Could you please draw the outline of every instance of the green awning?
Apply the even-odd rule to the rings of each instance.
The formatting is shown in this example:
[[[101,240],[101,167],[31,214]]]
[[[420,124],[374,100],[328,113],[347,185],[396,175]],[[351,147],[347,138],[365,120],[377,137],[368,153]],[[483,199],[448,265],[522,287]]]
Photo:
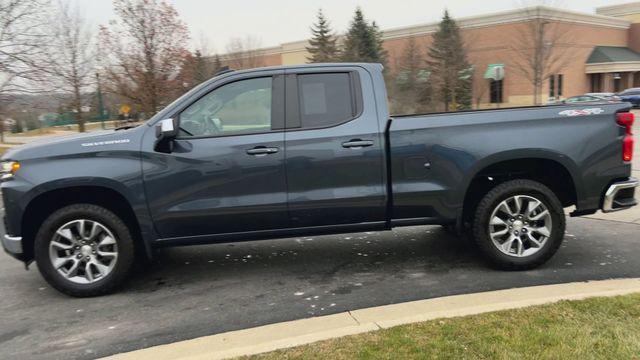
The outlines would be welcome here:
[[[627,62],[636,62],[640,61],[640,54],[626,47],[602,46],[596,46],[587,60],[587,64],[604,63]]]
[[[496,81],[503,80],[504,78],[505,73],[504,64],[489,64],[486,71],[485,70],[484,78],[487,79],[491,79]]]

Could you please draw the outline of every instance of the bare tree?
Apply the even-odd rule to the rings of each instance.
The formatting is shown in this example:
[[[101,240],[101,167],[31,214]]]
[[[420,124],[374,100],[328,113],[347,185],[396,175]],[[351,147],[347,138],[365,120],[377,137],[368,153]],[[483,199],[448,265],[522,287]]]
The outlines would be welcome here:
[[[2,104],[10,94],[21,92],[29,92],[28,81],[35,78],[37,74],[37,69],[34,65],[36,59],[43,51],[42,45],[46,36],[42,29],[46,21],[46,15],[43,11],[48,4],[48,0],[0,0],[0,142],[4,141],[3,133],[4,129],[2,110]]]
[[[227,54],[223,57],[223,61],[227,63],[231,68],[238,69],[254,68],[264,66],[264,52],[260,49],[261,45],[261,41],[257,38],[253,36],[247,36],[243,38],[239,37],[230,40],[227,46]]]
[[[544,6],[525,7],[527,21],[519,25],[515,33],[512,49],[514,55],[512,59],[513,67],[520,74],[533,86],[534,105],[542,105],[542,89],[546,80],[566,67],[573,59],[568,55],[569,48],[568,44],[571,31],[567,31],[568,24],[559,22],[553,19],[552,9]]]
[[[27,91],[23,84],[15,80],[35,78],[37,68],[33,66],[39,54],[43,53],[42,46],[45,42],[46,34],[43,30],[43,26],[46,22],[46,14],[44,10],[48,4],[48,0],[0,0],[0,93]]]
[[[212,43],[210,38],[205,33],[201,31],[198,36],[198,40],[195,46],[195,51],[199,51],[204,57],[209,57],[215,55],[216,51],[215,52],[215,47]]]
[[[220,58],[218,54],[216,54],[215,49],[210,40],[204,32],[200,32],[193,56],[195,59],[194,66],[195,64],[195,69],[194,73],[196,82],[197,83],[207,80],[216,74],[221,68]]]
[[[110,22],[109,26],[101,26],[100,39],[102,53],[101,58],[105,59],[104,70],[109,90],[126,98],[138,106],[149,116],[155,113],[161,105],[166,104],[178,95],[176,83],[187,50],[188,30],[173,6],[164,0],[114,0],[114,8],[118,18]]]
[[[85,120],[83,114],[83,95],[89,87],[94,84],[94,70],[95,48],[93,42],[94,35],[81,16],[78,8],[71,9],[68,2],[62,0],[58,0],[48,27],[48,31],[51,37],[48,43],[48,49],[46,57],[41,61],[41,69],[46,75],[47,84],[57,93],[61,93],[66,97],[71,98],[71,108],[75,115],[75,119],[80,132],[85,132]]]
[[[430,73],[427,68],[425,52],[422,44],[418,44],[415,38],[411,37],[407,42],[403,50],[402,54],[397,61],[395,68],[394,81],[388,81],[389,97],[393,112],[397,114],[402,114],[432,111],[433,104],[432,103],[433,90],[429,81]]]
[[[472,91],[473,97],[475,104],[476,109],[480,109],[480,106],[489,88],[489,82],[482,76],[481,72],[478,76],[474,76],[473,80]]]

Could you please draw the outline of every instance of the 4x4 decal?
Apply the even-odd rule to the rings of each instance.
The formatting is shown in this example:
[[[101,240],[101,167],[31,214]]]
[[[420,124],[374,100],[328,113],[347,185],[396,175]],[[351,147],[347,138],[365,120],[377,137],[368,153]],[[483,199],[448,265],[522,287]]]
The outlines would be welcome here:
[[[575,116],[579,116],[596,115],[604,113],[604,109],[600,108],[589,108],[585,109],[577,109],[565,110],[561,112],[559,112],[559,115],[567,116],[571,117]]]

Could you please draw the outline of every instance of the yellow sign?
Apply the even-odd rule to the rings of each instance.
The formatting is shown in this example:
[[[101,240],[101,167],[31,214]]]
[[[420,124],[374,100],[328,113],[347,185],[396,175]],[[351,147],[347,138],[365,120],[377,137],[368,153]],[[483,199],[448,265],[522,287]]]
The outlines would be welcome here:
[[[125,115],[130,113],[131,109],[132,108],[128,105],[126,104],[122,105],[121,104],[120,110],[119,108],[121,114],[125,114]]]

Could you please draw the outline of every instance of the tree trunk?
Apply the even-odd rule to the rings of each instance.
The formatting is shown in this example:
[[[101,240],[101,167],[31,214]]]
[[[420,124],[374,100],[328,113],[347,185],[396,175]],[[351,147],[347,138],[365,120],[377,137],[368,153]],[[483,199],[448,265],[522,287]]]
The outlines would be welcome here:
[[[4,143],[4,133],[5,121],[4,116],[1,116],[0,114],[0,143]],[[0,113],[1,111],[1,106],[0,108]]]
[[[82,105],[81,98],[80,89],[78,85],[74,86],[74,106],[76,110],[76,121],[78,125],[78,131],[81,132],[85,132],[85,126],[84,119],[82,113]]]

